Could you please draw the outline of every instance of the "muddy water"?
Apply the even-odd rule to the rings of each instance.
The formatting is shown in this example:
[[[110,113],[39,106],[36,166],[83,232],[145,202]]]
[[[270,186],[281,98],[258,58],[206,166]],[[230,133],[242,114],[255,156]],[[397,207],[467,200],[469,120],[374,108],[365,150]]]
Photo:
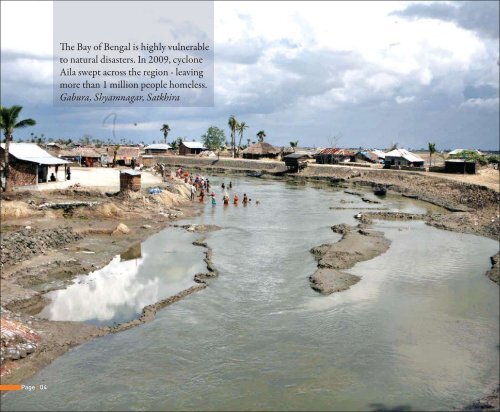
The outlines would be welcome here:
[[[47,385],[47,391],[10,393],[2,399],[2,410],[76,409],[81,410],[371,410],[383,408],[439,409],[444,410],[482,396],[497,382],[499,370],[499,288],[483,275],[490,265],[488,257],[498,250],[497,243],[488,239],[438,230],[419,222],[379,222],[374,226],[393,241],[388,252],[372,260],[355,265],[350,271],[363,279],[347,292],[324,297],[310,289],[307,278],[317,266],[308,251],[310,247],[339,239],[328,227],[336,223],[355,223],[353,216],[358,210],[331,210],[329,206],[378,207],[424,214],[427,206],[419,202],[388,196],[381,205],[367,205],[358,197],[330,189],[250,179],[233,179],[240,199],[245,191],[252,197],[252,205],[222,207],[217,189],[218,206],[207,205],[205,214],[196,219],[196,223],[217,224],[225,228],[207,235],[220,276],[207,288],[159,312],[154,321],[124,332],[92,341],[67,353],[27,382]],[[157,259],[157,254],[143,259]]]

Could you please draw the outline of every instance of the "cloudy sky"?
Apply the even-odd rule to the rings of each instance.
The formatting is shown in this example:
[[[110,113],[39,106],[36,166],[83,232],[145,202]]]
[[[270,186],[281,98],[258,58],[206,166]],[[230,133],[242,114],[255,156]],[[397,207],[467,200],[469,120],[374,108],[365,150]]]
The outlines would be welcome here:
[[[211,124],[227,129],[227,118],[232,114],[249,125],[248,136],[253,138],[259,130],[264,129],[269,142],[280,146],[297,139],[301,146],[327,147],[333,136],[340,136],[339,145],[346,147],[386,147],[393,141],[406,148],[426,147],[428,141],[436,142],[438,149],[462,147],[499,150],[499,1],[441,2],[215,2],[215,107],[208,108],[53,108],[52,100],[52,2],[1,2],[1,105],[24,105],[23,115],[37,120],[37,127],[17,133],[17,137],[29,137],[30,132],[48,137],[78,138],[86,134],[105,139],[112,137],[112,132],[102,121],[111,112],[117,112],[116,136],[148,143],[161,138],[160,125],[167,122],[172,130],[168,140],[181,136],[198,139]]]

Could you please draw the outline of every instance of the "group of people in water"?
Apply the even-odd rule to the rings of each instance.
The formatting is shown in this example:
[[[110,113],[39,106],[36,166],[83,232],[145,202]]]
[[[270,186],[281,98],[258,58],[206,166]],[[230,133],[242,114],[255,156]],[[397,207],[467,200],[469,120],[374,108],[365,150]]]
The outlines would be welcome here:
[[[180,168],[176,170],[176,177],[183,179],[185,183],[189,183],[191,186],[191,201],[195,201],[197,196],[200,202],[204,202],[205,197],[209,197],[213,207],[217,204],[215,191],[210,193],[210,180],[200,175],[195,175],[194,179],[187,170]],[[224,205],[229,205],[230,199],[227,189],[231,190],[233,187],[231,180],[227,186],[224,181],[220,186],[224,193],[222,200]],[[245,192],[242,199],[243,206],[251,203],[252,199],[248,197]],[[233,196],[233,204],[237,206],[239,203],[240,199],[237,193]],[[254,203],[257,205],[260,203],[258,200]]]

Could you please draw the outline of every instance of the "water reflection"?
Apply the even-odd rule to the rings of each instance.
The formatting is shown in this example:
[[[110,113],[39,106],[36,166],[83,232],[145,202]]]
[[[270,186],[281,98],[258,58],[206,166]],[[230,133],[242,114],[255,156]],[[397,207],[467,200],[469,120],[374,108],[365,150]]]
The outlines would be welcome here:
[[[103,268],[77,278],[74,284],[63,290],[58,290],[48,293],[51,302],[39,315],[52,320],[62,320],[83,321],[98,325],[103,325],[124,322],[135,318],[145,306],[177,293],[193,285],[193,276],[204,269],[202,249],[191,244],[197,235],[186,233],[172,229],[153,236],[142,244],[137,244],[122,254],[115,256],[109,264]]]

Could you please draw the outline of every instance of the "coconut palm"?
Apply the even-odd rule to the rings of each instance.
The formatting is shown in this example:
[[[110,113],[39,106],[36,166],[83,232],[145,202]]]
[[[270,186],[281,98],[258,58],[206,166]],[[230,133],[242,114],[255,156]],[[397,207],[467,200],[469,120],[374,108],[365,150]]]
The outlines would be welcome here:
[[[266,135],[264,131],[265,130],[260,130],[256,135],[258,138],[258,142],[263,142],[265,137],[266,137]]]
[[[162,128],[159,130],[163,132],[165,144],[167,143],[167,140],[168,134],[171,130],[168,124],[163,124]]]
[[[0,105],[0,129],[4,130],[5,141],[4,158],[5,191],[10,191],[11,189],[10,175],[9,152],[10,144],[13,139],[13,135],[14,129],[24,128],[28,126],[34,126],[37,122],[31,118],[18,121],[19,115],[23,107],[15,105],[9,108]]]
[[[244,122],[242,122],[237,125],[237,130],[239,134],[239,138],[240,137],[238,146],[237,151],[237,158],[239,155],[239,151],[241,144],[241,143],[243,136],[244,131],[250,127]]]
[[[432,156],[436,151],[435,143],[428,142],[429,156],[429,166],[432,166]]]
[[[231,135],[231,139],[232,157],[236,156],[235,155],[235,134],[238,126],[238,122],[234,116],[235,115],[231,115],[228,120],[228,125],[230,129]]]

